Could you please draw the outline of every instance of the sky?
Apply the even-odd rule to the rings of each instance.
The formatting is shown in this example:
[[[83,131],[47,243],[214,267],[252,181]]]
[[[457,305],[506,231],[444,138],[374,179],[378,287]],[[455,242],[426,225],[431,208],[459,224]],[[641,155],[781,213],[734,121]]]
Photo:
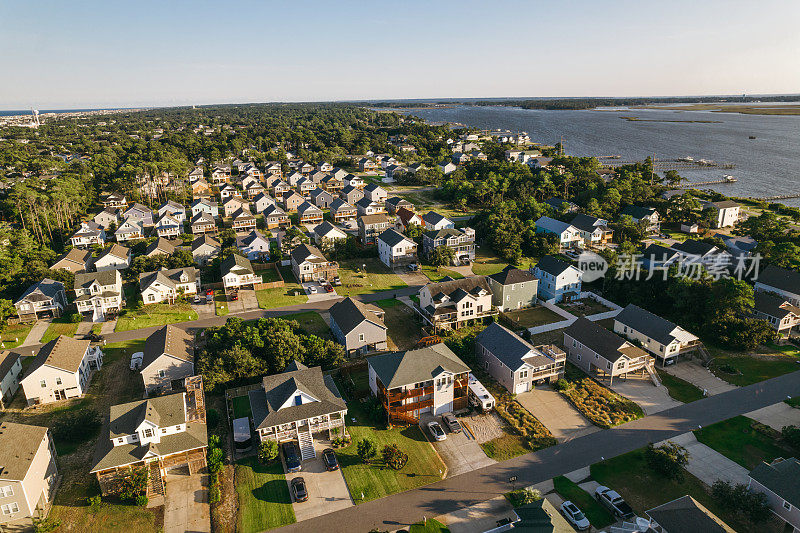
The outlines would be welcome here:
[[[800,93],[800,1],[794,0],[717,0],[656,2],[647,0],[479,1],[281,1],[82,0],[78,1],[0,0],[0,110],[150,106],[283,101],[318,101],[415,98],[633,96]]]

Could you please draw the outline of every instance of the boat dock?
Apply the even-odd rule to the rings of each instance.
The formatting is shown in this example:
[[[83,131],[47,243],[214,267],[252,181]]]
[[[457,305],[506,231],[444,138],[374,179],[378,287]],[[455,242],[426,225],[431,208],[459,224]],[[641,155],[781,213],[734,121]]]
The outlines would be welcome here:
[[[792,194],[777,195],[773,196],[759,197],[749,197],[753,200],[762,201],[769,201],[782,200],[789,199],[800,198],[800,193],[790,193]]]
[[[686,182],[685,185],[686,188],[690,188],[700,186],[720,184],[730,184],[735,183],[738,181],[735,177],[727,175],[720,179],[710,180],[695,182]]]

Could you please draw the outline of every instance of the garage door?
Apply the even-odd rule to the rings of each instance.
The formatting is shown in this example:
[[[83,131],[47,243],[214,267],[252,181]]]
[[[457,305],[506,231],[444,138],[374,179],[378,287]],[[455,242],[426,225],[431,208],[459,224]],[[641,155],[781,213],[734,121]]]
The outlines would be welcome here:
[[[445,413],[452,412],[453,402],[449,402],[440,406],[436,409],[435,415],[440,415]]]
[[[517,384],[515,393],[519,393],[526,392],[530,390],[530,382],[523,382]]]

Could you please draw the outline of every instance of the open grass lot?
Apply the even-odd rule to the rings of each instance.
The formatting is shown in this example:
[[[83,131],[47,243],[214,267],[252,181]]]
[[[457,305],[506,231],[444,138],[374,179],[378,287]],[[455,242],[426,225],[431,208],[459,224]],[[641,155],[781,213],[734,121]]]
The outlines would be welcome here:
[[[418,426],[402,428],[385,429],[385,421],[377,424],[369,420],[360,402],[348,402],[347,429],[352,438],[352,444],[337,451],[337,456],[354,502],[358,504],[432,483],[441,480],[446,468]],[[385,468],[380,459],[380,451],[387,444],[397,444],[409,457],[408,462],[402,470],[397,471],[390,468]],[[373,439],[377,446],[379,456],[369,465],[362,463],[357,454],[357,442],[364,438]]]
[[[51,341],[62,335],[73,337],[77,331],[78,323],[73,323],[69,321],[64,317],[53,319],[39,342],[46,343]]]
[[[615,522],[614,518],[608,510],[591,495],[571,480],[563,476],[557,476],[553,481],[555,491],[563,498],[572,502],[582,511],[593,526],[598,529],[603,528]]]
[[[248,396],[238,396],[231,399],[232,407],[233,411],[233,415],[235,419],[251,416],[251,408]]]
[[[215,292],[214,298],[215,314],[218,316],[225,316],[229,314],[228,298],[222,290],[220,290]]]
[[[611,311],[611,308],[604,305],[591,298],[585,298],[583,299],[567,303],[558,304],[559,307],[578,317],[587,316]]]
[[[340,261],[339,275],[342,285],[335,288],[338,295],[347,297],[359,294],[370,293],[399,289],[408,285],[388,268],[380,262],[378,258],[373,257],[368,258]],[[362,265],[365,265],[366,275],[362,270]]]
[[[538,306],[514,311],[509,311],[502,313],[511,321],[514,330],[524,329],[557,322],[564,320],[564,318],[551,310],[541,306]]]
[[[319,313],[311,311],[282,316],[283,319],[297,321],[304,330],[309,334],[315,335],[325,339],[331,339],[333,338],[329,327]]]
[[[778,457],[787,457],[793,455],[791,448],[782,446],[779,433],[771,428],[759,426],[761,430],[754,428],[755,421],[744,416],[738,416],[694,431],[696,439],[749,470],[755,467],[763,461],[768,463]]]
[[[291,269],[287,267],[279,267],[285,283],[283,287],[271,289],[261,289],[256,291],[256,295],[258,302],[260,308],[267,309],[304,303],[308,300],[301,285],[297,283]]]
[[[409,529],[409,533],[448,533],[451,531],[443,524],[434,519],[426,519],[428,520],[411,525]]]
[[[792,351],[783,352],[771,350],[767,353],[742,354],[725,351],[712,346],[708,349],[714,359],[709,366],[710,370],[718,377],[737,386],[745,386],[788,373],[800,369],[800,358],[796,352]]]
[[[489,246],[484,244],[476,248],[476,252],[475,259],[472,265],[472,270],[475,275],[490,275],[501,271],[510,264],[496,256]],[[526,269],[537,262],[537,258],[526,257],[522,257],[516,266],[521,269]]]
[[[422,337],[420,326],[415,312],[405,304],[395,299],[387,299],[376,302],[379,307],[385,311],[384,322],[388,329],[387,334],[387,339],[390,350],[405,350],[413,348]]]
[[[464,277],[463,275],[455,271],[442,267],[438,267],[430,265],[421,265],[421,271],[427,278],[433,282],[438,282],[448,276],[454,279],[460,279]]]
[[[668,390],[669,395],[674,399],[684,403],[692,402],[703,398],[702,390],[687,381],[681,379],[661,370],[657,369],[658,376],[662,383]]]
[[[514,434],[507,433],[500,437],[495,438],[480,444],[481,448],[488,457],[497,461],[504,461],[530,452],[531,450],[526,446],[524,437]]]
[[[577,409],[593,423],[599,427],[606,429],[643,417],[644,413],[639,405],[616,393],[589,377],[576,367],[568,362],[565,378],[569,383],[569,388],[561,392]]]
[[[289,491],[280,461],[275,461],[270,465],[261,465],[255,457],[248,457],[237,462],[235,471],[236,489],[239,505],[236,531],[243,533],[254,533],[294,523],[295,519]]]
[[[699,502],[737,531],[764,531],[764,529],[742,520],[720,508],[710,496],[710,488],[688,472],[684,472],[684,482],[678,482],[664,478],[650,469],[645,458],[644,447],[626,454],[591,465],[590,470],[592,479],[615,490],[630,504],[638,516],[643,516],[645,511],[688,494]]]
[[[141,310],[128,309],[126,313],[118,318],[115,331],[120,332],[181,322],[197,320],[198,314],[192,309],[190,304],[183,302],[172,304],[163,303],[144,305]]]
[[[15,348],[23,343],[32,328],[33,324],[16,324],[5,326],[0,333],[0,340],[5,348]]]

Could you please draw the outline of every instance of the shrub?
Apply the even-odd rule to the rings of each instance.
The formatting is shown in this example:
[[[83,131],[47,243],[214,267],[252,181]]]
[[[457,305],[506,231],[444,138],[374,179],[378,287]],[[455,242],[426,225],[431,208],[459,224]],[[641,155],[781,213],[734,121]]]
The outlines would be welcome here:
[[[121,489],[119,493],[120,499],[125,502],[129,502],[139,504],[139,496],[144,496],[146,491],[148,476],[148,472],[146,467],[139,467],[132,470],[123,476],[121,483]]]
[[[408,455],[401,450],[397,444],[392,444],[390,445],[386,445],[382,450],[382,457],[384,462],[389,466],[395,470],[399,470],[404,467],[408,460]]]
[[[357,445],[357,452],[359,457],[365,464],[369,464],[370,461],[376,456],[377,452],[377,447],[375,443],[372,439],[366,438],[362,438]]]
[[[785,441],[792,447],[799,451],[800,451],[800,428],[791,424],[790,426],[784,426],[781,431],[781,434]]]
[[[532,503],[536,501],[541,500],[542,496],[540,491],[536,489],[529,489],[519,489],[508,493],[507,498],[513,507],[518,507]]]
[[[55,440],[63,442],[80,442],[90,438],[101,425],[101,418],[96,410],[88,408],[84,408],[77,411],[60,415],[56,420],[52,429]]]
[[[220,502],[222,498],[220,487],[215,485],[210,488],[209,493],[209,503],[214,504]]]
[[[148,503],[148,499],[146,495],[142,494],[136,497],[136,505],[142,507],[146,507]]]
[[[680,482],[684,480],[684,467],[688,462],[689,454],[683,447],[670,441],[665,444],[656,448],[652,443],[648,444],[645,454],[646,460],[650,468],[667,478]]]
[[[91,513],[96,513],[99,509],[102,503],[101,495],[96,495],[87,498],[87,504],[89,505]]]
[[[48,517],[49,518],[41,519],[34,518],[33,521],[34,529],[35,533],[48,533],[58,528],[61,524],[60,520]]]
[[[70,314],[69,314],[67,318],[68,318],[69,322],[74,323],[78,323],[82,322],[84,316],[80,313],[72,313]]]
[[[712,486],[712,496],[721,507],[733,513],[737,513],[742,515],[751,521],[756,523],[764,521],[770,517],[771,511],[765,495],[759,492],[750,492],[745,484],[739,484],[733,485],[727,481],[717,480]]]
[[[208,438],[208,444],[209,448],[220,448],[221,446],[221,438],[219,435],[215,434],[211,434]]]
[[[259,445],[258,452],[258,459],[261,464],[267,464],[275,460],[278,456],[279,451],[277,442],[272,440],[268,440],[263,442]]]
[[[556,381],[553,385],[553,388],[558,391],[563,391],[568,389],[570,385],[569,384],[564,378],[560,378],[560,379]]]

